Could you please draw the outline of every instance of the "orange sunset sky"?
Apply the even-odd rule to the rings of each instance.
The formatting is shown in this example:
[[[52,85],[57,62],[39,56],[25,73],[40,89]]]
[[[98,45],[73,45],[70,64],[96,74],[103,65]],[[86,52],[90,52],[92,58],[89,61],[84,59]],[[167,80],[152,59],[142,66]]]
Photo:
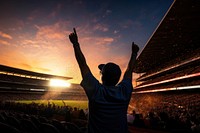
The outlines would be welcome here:
[[[139,45],[141,51],[165,14],[169,8],[173,1],[174,0],[129,0],[125,1],[107,0],[102,0],[100,1],[94,0],[17,0],[0,0],[0,64],[23,69],[38,72],[70,77],[74,78],[68,81],[72,83],[80,83],[81,79],[79,68],[74,56],[74,51],[68,37],[75,26],[78,35],[80,44],[88,64],[96,78],[99,79],[100,76],[99,71],[97,66],[102,63],[113,62],[119,64],[123,72],[126,68],[131,52],[131,45],[132,41]]]

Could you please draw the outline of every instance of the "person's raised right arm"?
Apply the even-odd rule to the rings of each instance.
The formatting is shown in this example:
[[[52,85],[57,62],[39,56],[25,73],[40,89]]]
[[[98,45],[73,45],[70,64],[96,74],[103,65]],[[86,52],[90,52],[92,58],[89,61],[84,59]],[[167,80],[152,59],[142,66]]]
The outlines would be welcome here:
[[[82,78],[89,72],[90,72],[90,70],[86,62],[86,60],[81,50],[80,45],[78,41],[78,38],[75,28],[73,28],[74,32],[69,35],[69,38],[71,42],[73,45],[74,50],[76,59],[77,61],[81,72]]]

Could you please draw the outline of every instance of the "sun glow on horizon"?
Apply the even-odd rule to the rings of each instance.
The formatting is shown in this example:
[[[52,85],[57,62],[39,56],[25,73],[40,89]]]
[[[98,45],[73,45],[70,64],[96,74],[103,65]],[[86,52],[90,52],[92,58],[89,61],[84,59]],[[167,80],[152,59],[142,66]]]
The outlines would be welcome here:
[[[75,27],[79,37],[79,41],[84,55],[91,70],[96,78],[100,80],[99,75],[99,70],[97,66],[101,63],[104,63],[112,61],[117,63],[124,71],[130,57],[131,49],[130,51],[132,40],[139,45],[141,49],[144,46],[159,22],[174,0],[164,1],[145,1],[147,2],[135,1],[117,2],[114,0],[101,2],[97,1],[92,2],[88,1],[81,1],[81,2],[66,0],[49,1],[21,0],[21,2],[15,1],[1,0],[0,9],[0,64],[41,73],[55,75],[60,75],[73,78],[66,81],[69,83],[58,83],[61,81],[53,81],[47,84],[53,88],[70,86],[70,84],[80,84],[82,78],[77,61],[76,61],[73,48],[68,36],[73,31],[73,27]],[[132,12],[133,8],[138,10]],[[81,17],[84,21],[80,21]],[[121,13],[126,15],[120,15]]]
[[[66,81],[67,80],[55,79],[50,79],[49,85],[53,87],[70,87],[71,85],[72,84]]]

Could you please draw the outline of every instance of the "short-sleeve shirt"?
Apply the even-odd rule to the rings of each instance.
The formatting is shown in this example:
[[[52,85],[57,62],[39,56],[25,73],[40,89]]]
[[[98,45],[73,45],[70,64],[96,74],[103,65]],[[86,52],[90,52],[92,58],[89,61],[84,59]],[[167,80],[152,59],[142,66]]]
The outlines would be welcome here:
[[[131,79],[127,78],[128,79],[123,79],[118,85],[114,86],[106,86],[102,84],[93,76],[91,72],[90,72],[84,76],[81,85],[84,89],[88,98],[89,102],[89,112],[88,129],[88,133],[127,133],[128,131],[127,118],[127,110],[131,96],[133,90],[132,83]]]

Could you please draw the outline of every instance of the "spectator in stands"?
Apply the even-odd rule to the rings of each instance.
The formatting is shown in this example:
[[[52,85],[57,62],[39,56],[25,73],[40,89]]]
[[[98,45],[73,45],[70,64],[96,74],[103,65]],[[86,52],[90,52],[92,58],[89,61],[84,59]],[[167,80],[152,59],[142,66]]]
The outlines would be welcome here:
[[[128,112],[127,117],[127,121],[129,125],[132,125],[135,118],[136,113],[135,110],[132,110],[132,113],[129,114]]]
[[[67,106],[65,106],[65,121],[67,122],[71,122],[72,119],[71,116],[72,118],[70,108]]]
[[[86,120],[87,120],[87,118],[83,109],[80,109],[79,115],[79,119]]]
[[[74,107],[72,113],[71,114],[73,119],[78,119],[79,115],[79,111],[80,112],[77,107]]]
[[[133,68],[139,48],[136,44],[132,43],[132,54],[127,68],[123,77],[122,81],[118,84],[121,74],[121,69],[117,64],[110,62],[106,64],[102,64],[98,66],[100,70],[102,75],[101,79],[103,83],[101,83],[95,78],[91,72],[89,67],[86,62],[86,60],[81,50],[80,45],[78,41],[78,36],[74,27],[74,32],[69,35],[69,39],[73,45],[74,50],[76,59],[78,63],[82,75],[83,81],[82,79],[81,85],[84,89],[86,93],[89,100],[89,108],[88,133],[128,133],[127,114],[127,110],[128,106],[131,96],[133,88],[132,85],[132,76]]]
[[[133,121],[133,126],[143,128],[145,128],[145,125],[142,114],[135,114],[135,117]]]

